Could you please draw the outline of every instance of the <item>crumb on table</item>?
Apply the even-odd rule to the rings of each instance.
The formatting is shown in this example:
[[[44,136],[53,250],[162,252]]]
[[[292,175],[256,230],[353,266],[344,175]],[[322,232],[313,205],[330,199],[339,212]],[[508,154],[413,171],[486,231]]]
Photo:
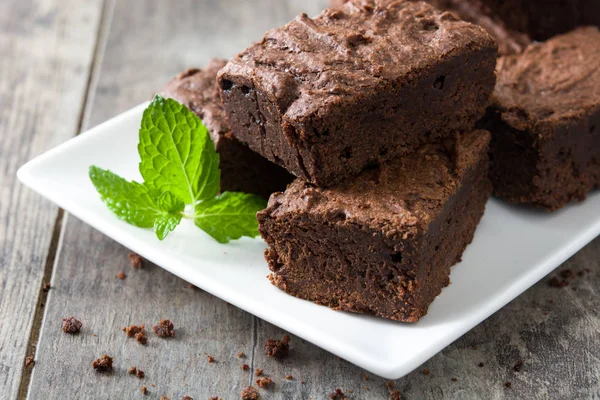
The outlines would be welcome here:
[[[258,379],[257,378],[256,383],[260,388],[265,389],[269,388],[273,383],[272,379],[268,377],[262,377]]]
[[[139,269],[143,268],[143,259],[137,253],[131,252],[128,254],[128,258],[130,262],[130,265],[134,268]]]
[[[170,320],[166,319],[162,319],[158,324],[152,327],[155,334],[159,336],[164,338],[167,337],[173,337],[175,336],[175,332],[173,324]]]
[[[137,342],[143,345],[147,344],[147,337],[146,337],[144,332],[138,332],[135,336]]]
[[[241,396],[242,400],[258,400],[260,396],[258,392],[253,386],[249,386],[242,390]]]
[[[134,337],[136,334],[144,331],[145,326],[146,325],[143,324],[139,325],[131,325],[128,327],[122,327],[121,330],[124,331],[127,337]]]
[[[75,334],[79,332],[80,331],[82,326],[82,322],[73,316],[69,316],[71,317],[63,318],[62,320],[63,324],[62,328],[63,332],[71,334]]]
[[[107,356],[109,355],[104,354],[103,356],[93,361],[92,364],[93,369],[94,369],[99,372],[107,372],[112,370],[113,364],[113,357]]]
[[[336,390],[328,395],[331,400],[347,400],[347,398],[340,388],[336,388]]]
[[[266,341],[264,346],[266,355],[274,358],[281,359],[287,357],[289,350],[289,346],[290,338],[287,334],[280,340],[270,338]]]

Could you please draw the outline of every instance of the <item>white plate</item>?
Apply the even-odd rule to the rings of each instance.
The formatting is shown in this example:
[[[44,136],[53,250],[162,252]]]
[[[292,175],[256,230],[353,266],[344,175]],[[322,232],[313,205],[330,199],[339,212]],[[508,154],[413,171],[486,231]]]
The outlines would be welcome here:
[[[75,216],[158,265],[216,296],[315,344],[375,374],[394,380],[407,374],[527,289],[576,252],[600,233],[600,192],[593,193],[584,203],[570,206],[556,213],[536,212],[509,206],[491,199],[473,241],[464,254],[462,262],[452,268],[451,283],[432,304],[427,315],[415,324],[400,323],[367,316],[335,311],[290,296],[272,286],[266,278],[269,270],[263,258],[264,242],[259,239],[244,239],[221,246],[187,220],[161,243],[151,230],[139,229],[117,219],[101,202],[88,177],[88,167],[92,164],[109,169],[127,178],[141,180],[138,173],[137,132],[146,103],[142,104],[38,157],[21,168],[17,174],[23,182]]]

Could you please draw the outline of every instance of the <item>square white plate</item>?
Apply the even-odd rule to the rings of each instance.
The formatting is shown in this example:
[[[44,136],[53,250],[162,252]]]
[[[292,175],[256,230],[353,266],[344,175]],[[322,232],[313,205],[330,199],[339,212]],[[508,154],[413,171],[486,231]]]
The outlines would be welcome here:
[[[169,271],[224,300],[311,342],[371,372],[389,379],[395,379],[407,374],[527,289],[600,234],[600,193],[594,193],[583,203],[570,206],[556,213],[537,212],[509,206],[491,199],[473,242],[464,253],[463,261],[452,268],[451,283],[432,304],[427,315],[415,324],[400,323],[367,316],[335,311],[290,296],[272,286],[266,278],[269,270],[263,258],[264,242],[259,239],[244,239],[225,245],[219,244],[186,220],[161,243],[151,230],[139,229],[117,219],[102,203],[88,177],[88,167],[92,164],[108,169],[129,179],[141,180],[138,172],[137,135],[143,110],[147,104],[142,104],[38,157],[21,168],[17,174],[23,182],[74,215],[115,240]]]

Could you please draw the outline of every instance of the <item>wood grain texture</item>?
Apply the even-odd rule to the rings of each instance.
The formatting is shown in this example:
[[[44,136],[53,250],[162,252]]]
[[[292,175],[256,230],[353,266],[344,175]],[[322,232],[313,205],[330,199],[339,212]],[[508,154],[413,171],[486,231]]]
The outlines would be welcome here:
[[[38,0],[22,1],[0,1],[0,142],[0,398],[11,399],[16,397],[24,370],[25,357],[29,353],[28,342],[33,325],[47,260],[53,256],[52,241],[58,208],[17,182],[16,171],[25,162],[74,135],[79,127],[82,103],[87,89],[88,78],[103,1]]]
[[[186,283],[152,264],[138,271],[129,267],[126,249],[71,216],[65,217],[59,255],[56,262],[30,391],[29,399],[88,399],[141,398],[158,399],[163,395],[175,400],[186,394],[197,400],[217,396],[227,399],[237,399],[243,387],[254,382],[254,375],[239,368],[244,363],[262,370],[276,382],[270,390],[260,390],[263,399],[323,399],[339,386],[351,399],[388,399],[389,393],[385,380],[374,376],[298,338],[292,337],[290,358],[279,362],[265,356],[263,348],[266,338],[282,336],[285,332],[204,292],[188,288]],[[414,372],[393,383],[405,399],[598,398],[600,389],[599,315],[600,239],[595,240],[558,270],[574,270],[575,276],[567,288],[551,288],[545,279]],[[86,120],[92,126],[149,98],[165,81],[188,66],[201,66],[212,56],[231,56],[271,27],[281,24],[302,11],[314,15],[327,1],[303,2],[292,0],[222,1],[174,1],[117,1],[97,84]],[[124,336],[121,325],[146,323],[150,343],[145,347]],[[177,333],[174,339],[159,339],[148,328],[162,317],[173,320]],[[115,357],[115,372],[106,375],[96,374],[89,363],[104,353]],[[83,331],[75,337],[61,333],[61,318],[74,314],[84,322]],[[144,370],[147,378],[140,380],[126,373],[133,364]],[[151,393],[145,398],[138,390],[145,384]],[[520,359],[524,364],[519,373],[512,368]],[[115,278],[120,270],[127,274],[125,281]],[[206,354],[214,356],[217,362],[207,363]],[[248,356],[242,360],[235,356],[241,350]]]

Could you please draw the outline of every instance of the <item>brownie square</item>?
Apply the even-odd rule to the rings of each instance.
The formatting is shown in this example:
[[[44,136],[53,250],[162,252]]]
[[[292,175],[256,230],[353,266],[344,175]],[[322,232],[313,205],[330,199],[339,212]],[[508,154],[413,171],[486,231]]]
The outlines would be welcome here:
[[[442,138],[453,131],[471,129],[475,121],[483,115],[495,82],[494,68],[497,52],[495,41],[480,27],[457,19],[451,13],[441,12],[424,2],[365,0],[358,3],[348,3],[340,10],[328,9],[312,20],[305,13],[283,27],[269,31],[263,39],[232,59],[217,76],[225,109],[235,136],[255,151],[303,179],[321,187],[330,186],[356,174],[366,167],[410,153],[424,143]]]
[[[424,0],[440,10],[452,12],[461,19],[481,26],[493,37],[495,38],[498,44],[498,52],[503,55],[521,53],[525,47],[531,43],[531,39],[526,34],[507,28],[504,23],[495,16],[486,14],[479,3],[469,0]],[[339,8],[351,0],[330,0],[330,8]]]
[[[212,59],[205,69],[188,69],[171,80],[159,93],[164,97],[172,98],[185,105],[201,118],[208,130],[220,156],[221,186],[221,191],[238,191],[257,194],[267,198],[275,191],[283,190],[294,178],[282,168],[274,164],[252,151],[246,146],[235,139],[228,125],[216,85],[216,73],[225,65],[226,60]]]
[[[492,133],[490,175],[494,188],[494,194],[514,203],[524,203],[550,210],[556,210],[572,200],[584,200],[587,192],[600,186],[600,33],[596,27],[586,27],[551,39],[546,42],[533,44],[521,55],[502,57],[498,60],[497,74],[498,79],[491,106],[482,124]]]
[[[426,314],[429,305],[449,282],[450,267],[460,260],[465,247],[470,243],[491,191],[487,174],[489,132],[474,131],[437,144],[427,144],[411,154],[362,172],[358,177],[330,188],[318,188],[299,179],[295,180],[284,193],[273,193],[266,209],[258,213],[260,233],[270,247],[264,252],[271,271],[270,279],[273,284],[291,295],[340,310],[370,314],[399,321],[414,322]]]

